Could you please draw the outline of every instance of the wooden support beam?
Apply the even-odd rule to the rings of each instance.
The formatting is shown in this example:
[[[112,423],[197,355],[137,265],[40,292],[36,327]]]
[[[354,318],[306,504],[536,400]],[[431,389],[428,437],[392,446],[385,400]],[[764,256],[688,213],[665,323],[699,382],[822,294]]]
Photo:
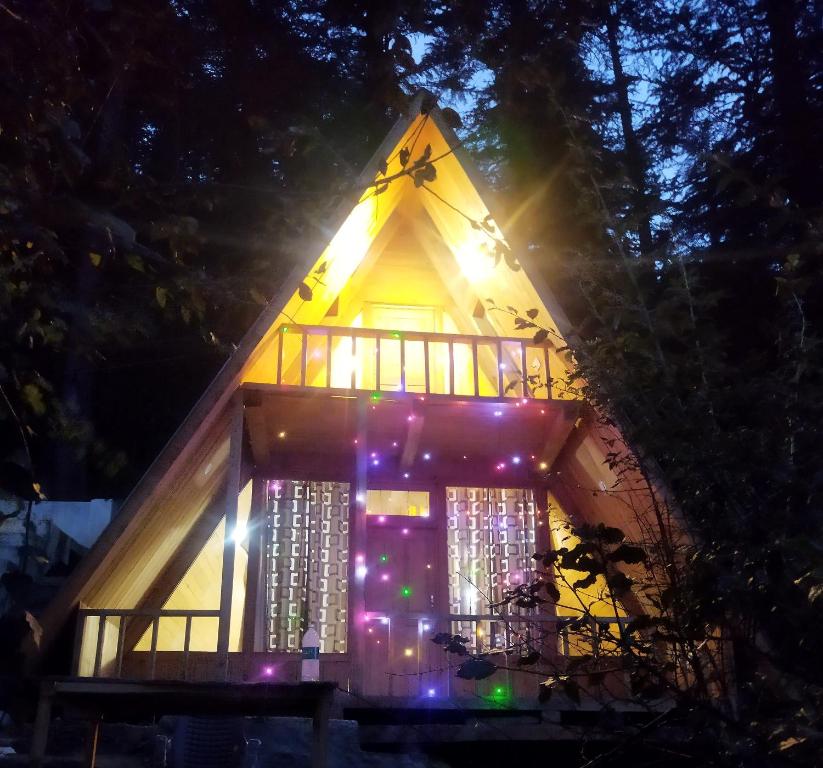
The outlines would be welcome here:
[[[236,544],[233,538],[237,520],[238,497],[242,475],[242,463],[244,424],[244,409],[241,394],[236,393],[232,404],[230,446],[225,508],[225,526],[218,633],[217,642],[217,672],[225,677],[228,673],[228,657]]]
[[[368,662],[362,627],[358,624],[365,611],[365,581],[357,578],[357,554],[367,552],[367,528],[366,505],[368,462],[367,426],[368,400],[362,397],[357,400],[356,427],[357,441],[355,455],[355,472],[350,498],[350,514],[349,563],[348,646],[352,660],[351,683],[355,692],[361,692],[365,669]]]
[[[54,697],[54,685],[50,682],[41,683],[30,751],[30,765],[34,768],[41,768],[44,764],[50,726],[52,705]]]
[[[328,745],[329,721],[333,698],[333,689],[322,693],[317,703],[312,722],[312,732],[313,736],[311,754],[311,768],[326,768],[328,761]]]
[[[578,414],[576,409],[564,408],[554,410],[553,420],[546,430],[544,443],[538,457],[540,461],[545,462],[551,467],[565,447],[574,428]]]
[[[265,651],[264,645],[258,641],[263,622],[258,607],[265,567],[265,545],[264,538],[266,531],[266,480],[257,478],[253,482],[252,503],[248,525],[248,556],[242,638],[242,648],[244,655],[251,656],[256,650]]]

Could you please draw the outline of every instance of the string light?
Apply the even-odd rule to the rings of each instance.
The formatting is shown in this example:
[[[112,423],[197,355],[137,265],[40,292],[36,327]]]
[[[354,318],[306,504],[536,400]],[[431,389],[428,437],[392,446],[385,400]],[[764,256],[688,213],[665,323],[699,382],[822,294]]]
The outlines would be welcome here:
[[[497,417],[501,417],[503,414],[502,410],[495,410],[494,412],[494,416]]]
[[[412,592],[411,588],[408,586],[403,586],[401,589],[401,596],[405,598],[407,598],[411,596]]]
[[[281,439],[285,439],[287,434],[285,431],[280,431],[278,434],[278,438]]]
[[[414,654],[413,649],[409,648],[404,649],[404,656],[407,657],[412,657]]]
[[[429,461],[431,458],[431,454],[427,452],[423,454],[423,458],[425,461]]]
[[[520,456],[516,455],[512,457],[512,463],[516,465],[520,465],[521,460]]]

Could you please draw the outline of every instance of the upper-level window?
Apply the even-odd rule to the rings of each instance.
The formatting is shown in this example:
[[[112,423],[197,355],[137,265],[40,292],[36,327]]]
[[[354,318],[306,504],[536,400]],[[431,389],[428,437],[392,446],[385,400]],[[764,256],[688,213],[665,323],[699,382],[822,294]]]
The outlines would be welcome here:
[[[394,516],[425,517],[430,516],[430,508],[429,493],[424,491],[392,490],[367,490],[367,515]]]

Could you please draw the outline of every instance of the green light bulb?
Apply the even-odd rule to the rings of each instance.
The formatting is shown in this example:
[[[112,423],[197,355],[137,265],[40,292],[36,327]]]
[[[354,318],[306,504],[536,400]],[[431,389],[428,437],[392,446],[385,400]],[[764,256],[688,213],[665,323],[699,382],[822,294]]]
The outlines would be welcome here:
[[[406,586],[403,586],[401,590],[401,595],[406,598],[410,597],[412,592],[410,587]]]

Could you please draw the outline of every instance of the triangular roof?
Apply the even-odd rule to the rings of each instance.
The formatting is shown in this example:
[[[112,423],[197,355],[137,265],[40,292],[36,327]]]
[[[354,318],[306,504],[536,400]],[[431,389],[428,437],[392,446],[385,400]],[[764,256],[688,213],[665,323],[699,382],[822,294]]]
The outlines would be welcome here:
[[[128,607],[139,598],[138,593],[172,555],[199,520],[206,519],[213,525],[222,511],[227,477],[232,420],[229,405],[243,380],[254,379],[254,368],[265,352],[281,322],[318,324],[339,296],[343,286],[369,271],[368,254],[377,237],[412,193],[450,252],[451,261],[433,245],[425,246],[432,237],[432,226],[415,224],[415,233],[467,318],[472,318],[472,305],[499,294],[499,272],[487,268],[490,256],[477,254],[484,243],[504,242],[505,222],[499,226],[488,189],[430,94],[424,91],[412,98],[408,114],[399,119],[365,168],[351,194],[340,205],[335,219],[316,250],[307,250],[171,439],[123,504],[123,508],[69,578],[44,615],[42,625],[48,642],[80,601],[106,607]],[[506,269],[508,302],[521,309],[538,308],[542,322],[554,328],[562,338],[569,332],[569,324],[557,301],[528,261],[528,254],[519,253],[520,270]],[[402,175],[401,154],[408,150],[410,167],[429,145],[438,177],[427,184],[429,190],[416,189],[412,178]],[[487,327],[468,332],[512,336],[511,319],[488,312],[483,320]],[[315,285],[310,303],[301,298],[301,286],[321,270],[323,284]],[[115,570],[131,569],[135,579],[109,579]],[[148,522],[162,518],[166,531],[158,531]],[[492,226],[491,237],[475,224],[484,221]],[[152,552],[152,564],[140,559],[139,552]],[[467,251],[461,251],[461,243],[473,244]],[[519,335],[530,336],[532,332],[525,328]]]

